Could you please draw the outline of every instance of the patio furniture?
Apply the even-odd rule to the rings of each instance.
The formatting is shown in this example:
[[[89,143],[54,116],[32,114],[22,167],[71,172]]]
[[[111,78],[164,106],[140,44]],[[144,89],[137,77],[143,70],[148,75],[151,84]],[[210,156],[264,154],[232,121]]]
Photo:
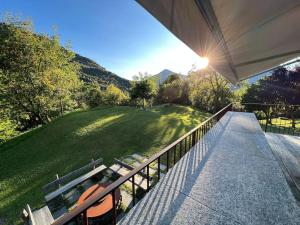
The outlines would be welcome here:
[[[37,210],[32,211],[29,205],[27,203],[26,209],[23,210],[23,215],[25,219],[25,222],[30,225],[51,225],[54,221],[54,219],[47,205]]]
[[[53,199],[79,184],[85,181],[94,176],[106,168],[106,166],[102,164],[102,158],[96,160],[92,160],[90,163],[62,177],[56,175],[57,179],[42,187],[43,192],[46,194],[45,196],[46,204]],[[32,211],[28,203],[26,207],[23,211],[23,217],[26,223],[30,225],[48,225],[52,224],[55,220],[49,209],[47,205],[43,206],[42,208],[38,209]]]
[[[56,197],[62,194],[66,191],[72,188],[90,178],[107,168],[102,163],[103,160],[101,158],[93,161],[85,166],[78,169],[62,177],[58,177],[58,175],[57,174],[57,179],[46,185],[42,188],[45,194],[45,199],[47,203]]]
[[[104,215],[113,209],[112,198],[112,194],[109,194],[98,202],[98,203],[91,207],[87,210],[87,218],[95,218]],[[78,207],[79,206],[83,203],[89,198],[103,191],[109,184],[95,184],[85,191],[80,197],[77,202]],[[120,189],[116,189],[115,194],[116,205],[118,209],[121,202],[121,198]]]

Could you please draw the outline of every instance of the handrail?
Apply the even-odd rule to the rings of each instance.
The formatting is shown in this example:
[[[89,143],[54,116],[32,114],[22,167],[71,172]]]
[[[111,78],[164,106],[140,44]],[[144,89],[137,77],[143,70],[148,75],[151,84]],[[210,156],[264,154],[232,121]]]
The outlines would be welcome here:
[[[153,162],[158,159],[186,138],[193,134],[196,131],[204,125],[221,114],[232,106],[232,102],[225,107],[209,118],[178,139],[177,140],[161,150],[161,151],[155,154],[146,161],[136,168],[134,169],[124,176],[120,177],[119,179],[112,183],[108,186],[101,192],[96,194],[74,209],[58,219],[51,225],[62,225],[68,223],[79,215],[83,213],[97,202],[109,194],[114,192],[119,186],[123,184],[127,181],[132,178],[142,170],[149,166]]]
[[[254,102],[248,103],[242,102],[238,104],[246,107],[244,108],[234,107],[233,111],[238,110],[243,110],[250,112],[255,113],[258,118],[260,118],[260,122],[261,126],[265,132],[270,132],[283,134],[294,135],[300,135],[300,130],[296,125],[296,120],[295,115],[300,109],[300,105],[295,105],[284,103],[260,103]],[[285,117],[290,119],[292,121],[286,120],[281,120],[280,117]],[[257,112],[262,111],[264,112],[263,116]]]
[[[253,103],[249,103],[245,102],[247,103],[242,102],[238,102],[239,104],[244,105],[255,105],[270,106],[291,106],[295,107],[293,106],[297,107],[300,106],[300,105],[289,104],[281,103],[257,103],[259,102],[255,103],[257,102]]]

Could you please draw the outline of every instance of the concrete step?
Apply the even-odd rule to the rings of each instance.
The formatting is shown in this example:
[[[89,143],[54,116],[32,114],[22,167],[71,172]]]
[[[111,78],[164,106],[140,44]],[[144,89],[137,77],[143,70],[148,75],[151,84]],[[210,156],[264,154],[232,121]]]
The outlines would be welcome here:
[[[127,174],[131,171],[123,167],[118,164],[115,164],[110,167],[110,169],[111,169],[120,175],[123,176],[127,175]],[[135,180],[135,184],[144,189],[145,191],[147,188],[147,180],[141,176],[137,174],[136,174],[134,178]],[[129,183],[125,185],[127,185],[131,188],[131,178],[130,180],[125,183]]]

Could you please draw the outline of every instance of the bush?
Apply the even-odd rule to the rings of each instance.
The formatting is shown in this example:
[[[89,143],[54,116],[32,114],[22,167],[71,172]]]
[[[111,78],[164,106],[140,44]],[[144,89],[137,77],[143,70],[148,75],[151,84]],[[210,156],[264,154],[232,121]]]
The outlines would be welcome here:
[[[91,86],[87,88],[86,93],[86,100],[87,104],[91,107],[96,107],[102,104],[103,104],[103,95],[104,95],[102,91],[101,90],[99,85],[95,83],[94,83],[90,85]]]
[[[12,121],[6,118],[4,118],[0,120],[0,143],[3,142],[4,142],[12,138],[18,134],[20,132],[16,131],[16,129],[17,125]]]
[[[107,87],[107,88],[103,93],[103,100],[104,104],[111,105],[120,105],[128,102],[129,100],[129,99],[128,95],[123,92],[122,90],[115,86],[115,85],[112,84]]]

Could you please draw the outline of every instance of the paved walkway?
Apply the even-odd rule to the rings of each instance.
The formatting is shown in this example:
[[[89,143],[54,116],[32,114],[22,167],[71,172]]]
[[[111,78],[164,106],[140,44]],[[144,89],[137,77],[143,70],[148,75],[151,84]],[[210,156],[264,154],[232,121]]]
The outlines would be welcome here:
[[[181,224],[232,224],[299,224],[300,218],[300,209],[289,188],[282,171],[276,160],[256,119],[254,114],[229,112],[213,127],[198,144],[182,158],[140,202],[121,220],[118,224]]]
[[[300,206],[300,137],[271,133],[266,133],[265,135],[282,169],[293,193]]]

